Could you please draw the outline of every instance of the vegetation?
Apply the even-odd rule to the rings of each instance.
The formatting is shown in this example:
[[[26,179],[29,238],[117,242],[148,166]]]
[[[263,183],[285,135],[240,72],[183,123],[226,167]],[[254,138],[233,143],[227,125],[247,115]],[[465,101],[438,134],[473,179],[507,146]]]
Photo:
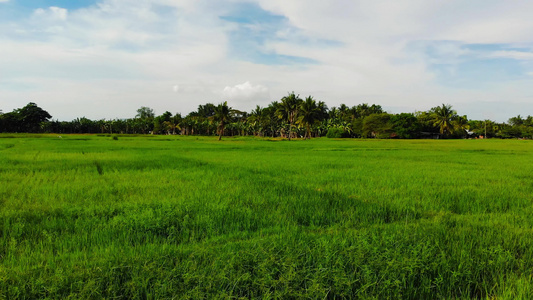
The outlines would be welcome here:
[[[276,111],[279,118],[288,123],[288,138],[290,141],[292,137],[292,129],[299,111],[300,107],[302,103],[302,99],[293,92],[287,96],[282,98],[280,103]]]
[[[47,112],[38,106],[34,103],[31,102],[22,108],[14,110],[13,112],[3,114],[0,110],[0,132],[29,132],[31,133],[42,132],[43,127],[42,125],[46,124],[52,116]]]
[[[454,127],[452,123],[457,117],[457,113],[452,109],[451,105],[447,105],[443,104],[442,106],[433,108],[431,110],[434,122],[434,126],[438,127],[441,134],[445,135],[450,135],[453,131]]]
[[[159,136],[107,135],[36,135],[2,134],[0,141],[0,299],[126,298],[131,299],[207,298],[418,299],[531,299],[533,295],[532,175],[533,157],[531,141],[509,140],[348,140],[314,139],[303,142],[285,142],[280,139],[246,137],[228,138],[219,143],[216,137]]]
[[[298,116],[297,123],[305,127],[306,131],[305,138],[311,138],[311,127],[319,123],[321,119],[325,114],[326,107],[324,103],[320,102],[317,104],[315,100],[310,96],[300,103]]]
[[[403,139],[426,138],[533,138],[533,116],[524,118],[519,115],[511,118],[507,123],[499,123],[489,120],[469,120],[466,115],[460,115],[448,104],[443,104],[426,111],[411,113],[388,114],[379,105],[363,103],[352,107],[342,104],[338,107],[328,108],[324,102],[315,100],[311,95],[303,100],[293,92],[275,102],[264,108],[258,106],[249,113],[228,107],[227,102],[216,105],[210,103],[199,105],[197,110],[190,113],[184,117],[179,113],[174,115],[169,111],[157,116],[151,108],[144,106],[138,109],[135,117],[130,119],[98,120],[91,120],[84,117],[69,121],[50,121],[51,117],[48,113],[33,103],[9,113],[2,114],[0,109],[0,132],[67,133],[132,134],[198,135],[207,136],[218,135],[220,140],[224,136],[260,136],[281,137],[291,139],[299,137],[306,138],[326,136],[328,132],[342,132],[341,136],[347,138],[380,138],[384,139],[395,138]]]
[[[326,135],[327,138],[344,138],[348,135],[347,134],[343,128],[337,127],[330,127]]]
[[[219,105],[214,109],[214,113],[212,117],[212,120],[217,122],[218,123],[218,127],[217,128],[219,136],[218,140],[222,140],[221,139],[224,134],[224,132],[226,124],[230,122],[231,120],[232,115],[232,111],[230,107],[228,107],[227,102],[224,102]]]

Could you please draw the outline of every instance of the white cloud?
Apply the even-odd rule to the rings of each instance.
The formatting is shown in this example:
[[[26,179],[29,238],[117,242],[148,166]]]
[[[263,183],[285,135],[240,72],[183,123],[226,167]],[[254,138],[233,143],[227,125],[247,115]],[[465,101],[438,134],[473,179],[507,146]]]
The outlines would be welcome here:
[[[46,18],[50,20],[56,20],[65,21],[67,18],[68,14],[68,10],[63,8],[53,6],[46,9],[40,8],[39,8],[34,11],[34,16]]]
[[[252,107],[262,102],[270,100],[269,90],[267,87],[260,85],[254,85],[247,81],[245,83],[239,84],[232,86],[226,86],[221,93],[223,100],[231,101],[231,102],[243,104],[248,104],[246,108]]]
[[[488,57],[501,58],[509,58],[519,60],[533,60],[533,52],[510,51],[496,51],[487,56],[490,56]]]
[[[0,106],[4,111],[23,106],[30,99],[48,109],[56,118],[67,119],[90,113],[93,118],[132,117],[139,106],[151,106],[158,111],[179,111],[186,114],[205,102],[217,102],[221,98],[244,110],[279,99],[292,90],[304,96],[311,95],[331,106],[340,104],[355,105],[362,102],[375,103],[388,107],[401,107],[421,110],[444,103],[460,104],[473,99],[496,102],[511,98],[532,102],[527,83],[494,85],[483,91],[468,91],[439,86],[429,66],[433,64],[454,64],[461,58],[476,55],[460,45],[476,43],[512,44],[531,49],[533,24],[530,14],[533,9],[533,2],[521,1],[452,0],[448,1],[405,0],[398,3],[384,0],[334,0],[330,1],[310,0],[101,0],[95,5],[75,10],[53,7],[36,10],[25,19],[0,21]],[[309,58],[319,63],[313,64],[269,65],[239,60],[232,51],[232,34],[238,25],[223,21],[220,17],[244,2],[257,4],[268,11],[285,17],[283,24],[256,47],[269,53]],[[502,57],[530,61],[533,54],[512,50],[493,52],[491,58]],[[430,58],[423,50],[428,45],[434,45],[434,55]],[[254,25],[254,33],[269,30],[258,23]],[[253,36],[243,36],[238,38],[255,42]]]

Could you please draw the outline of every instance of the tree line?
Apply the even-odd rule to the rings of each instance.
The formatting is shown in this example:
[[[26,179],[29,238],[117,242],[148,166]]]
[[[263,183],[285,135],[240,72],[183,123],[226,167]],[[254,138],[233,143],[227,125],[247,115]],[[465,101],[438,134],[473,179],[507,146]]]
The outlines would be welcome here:
[[[277,101],[273,101],[266,107],[257,106],[250,113],[231,108],[226,101],[217,105],[210,103],[199,105],[197,109],[184,116],[178,113],[174,114],[167,111],[157,116],[152,108],[142,106],[133,118],[108,120],[104,119],[93,120],[83,117],[68,121],[52,120],[52,116],[34,103],[30,103],[24,107],[5,114],[0,109],[0,132],[61,133],[141,134],[217,135],[220,139],[224,136],[243,136],[250,135],[264,137],[302,138],[306,139],[325,136],[335,138],[399,138],[404,139],[427,138],[533,138],[533,116],[524,117],[518,116],[510,118],[507,123],[499,123],[489,120],[469,120],[466,115],[459,115],[449,104],[434,107],[427,111],[393,114],[385,112],[380,105],[364,103],[350,107],[344,104],[329,108],[324,102],[315,100],[311,95],[303,99],[293,92]]]

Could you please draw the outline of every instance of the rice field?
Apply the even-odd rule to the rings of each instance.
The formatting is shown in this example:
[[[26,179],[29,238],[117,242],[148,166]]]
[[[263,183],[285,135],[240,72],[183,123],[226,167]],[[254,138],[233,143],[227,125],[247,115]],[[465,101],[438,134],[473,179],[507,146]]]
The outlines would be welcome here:
[[[308,299],[533,299],[533,142],[518,140],[406,140],[322,139],[287,141],[246,137],[218,140],[214,137],[67,135],[4,135],[0,136],[0,299],[215,299],[219,298]]]

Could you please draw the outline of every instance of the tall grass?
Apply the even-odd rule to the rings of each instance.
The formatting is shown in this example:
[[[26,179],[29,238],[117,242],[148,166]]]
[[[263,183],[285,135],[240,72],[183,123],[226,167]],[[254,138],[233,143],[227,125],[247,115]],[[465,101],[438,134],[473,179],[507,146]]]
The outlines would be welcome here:
[[[364,299],[403,298],[407,299],[440,298],[532,298],[533,229],[533,148],[530,141],[473,140],[451,141],[329,140],[287,141],[247,138],[234,138],[219,142],[212,138],[153,136],[120,136],[115,140],[102,136],[17,135],[0,140],[0,298],[132,298],[153,299],[176,298],[359,298]]]

